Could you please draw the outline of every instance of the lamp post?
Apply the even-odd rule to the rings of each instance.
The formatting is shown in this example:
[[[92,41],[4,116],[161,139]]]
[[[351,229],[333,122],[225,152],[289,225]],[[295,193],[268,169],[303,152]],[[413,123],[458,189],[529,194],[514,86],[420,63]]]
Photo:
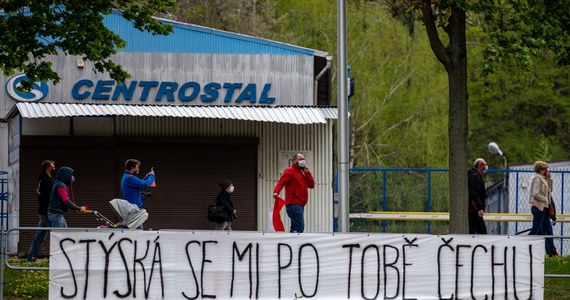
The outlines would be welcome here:
[[[509,206],[508,199],[506,199],[506,195],[508,195],[506,187],[507,175],[507,168],[508,164],[506,156],[500,148],[497,143],[491,141],[488,145],[488,151],[492,154],[496,154],[504,158],[504,170],[505,168],[503,179],[503,184],[502,207],[502,212],[508,212],[509,208]],[[501,226],[501,232],[504,234],[508,233],[507,232],[507,226]]]

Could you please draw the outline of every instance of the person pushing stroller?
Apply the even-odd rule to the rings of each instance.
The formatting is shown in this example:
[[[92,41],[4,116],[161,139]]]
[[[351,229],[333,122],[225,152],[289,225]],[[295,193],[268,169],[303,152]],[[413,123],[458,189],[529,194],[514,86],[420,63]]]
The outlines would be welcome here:
[[[75,176],[73,176],[74,169],[64,166],[59,169],[56,176],[56,180],[53,185],[48,210],[48,217],[52,227],[64,228],[68,227],[64,214],[69,209],[77,211],[84,214],[89,213],[85,206],[79,206],[75,204],[75,200],[73,196],[73,191],[72,184],[75,180]]]

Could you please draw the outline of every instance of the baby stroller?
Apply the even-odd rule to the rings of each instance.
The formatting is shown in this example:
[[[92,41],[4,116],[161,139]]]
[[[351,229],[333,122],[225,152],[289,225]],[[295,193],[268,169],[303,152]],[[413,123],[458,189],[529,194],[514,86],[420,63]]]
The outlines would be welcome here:
[[[109,202],[114,212],[114,213],[122,220],[116,223],[112,221],[97,211],[92,211],[98,221],[102,221],[107,224],[103,226],[99,226],[99,228],[124,228],[135,229],[141,226],[148,218],[148,214],[145,209],[140,208],[136,205],[131,203],[126,200],[115,198]]]

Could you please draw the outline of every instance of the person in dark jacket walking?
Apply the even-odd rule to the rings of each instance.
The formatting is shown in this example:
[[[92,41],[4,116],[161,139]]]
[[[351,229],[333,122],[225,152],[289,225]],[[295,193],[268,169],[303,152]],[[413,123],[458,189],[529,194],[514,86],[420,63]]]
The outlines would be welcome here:
[[[481,158],[477,158],[473,164],[473,168],[468,171],[468,191],[469,199],[468,208],[469,230],[469,234],[487,234],[486,226],[483,218],[485,213],[487,195],[484,181],[483,174],[487,172],[488,168],[485,160]]]
[[[50,201],[48,209],[48,218],[51,223],[52,227],[68,228],[65,218],[63,215],[68,209],[72,209],[81,213],[87,213],[86,206],[76,206],[73,194],[72,184],[75,180],[73,174],[74,170],[68,167],[61,167],[57,172],[56,180],[53,186],[50,198]]]
[[[308,167],[306,167],[304,155],[299,152],[292,157],[292,165],[285,170],[275,187],[273,197],[276,198],[284,187],[286,195],[285,199],[286,211],[291,221],[290,232],[303,233],[305,225],[304,220],[304,208],[308,202],[308,189],[313,189],[315,184],[314,179]]]
[[[225,178],[219,185],[221,189],[216,198],[215,204],[224,207],[227,214],[227,219],[222,222],[216,222],[215,230],[232,230],[231,226],[233,219],[237,218],[236,215],[237,211],[234,208],[233,202],[231,201],[230,197],[234,190],[234,186],[231,180]]]
[[[36,190],[38,202],[38,214],[39,220],[38,227],[51,227],[48,217],[48,209],[53,183],[53,179],[55,176],[55,162],[50,160],[44,160],[41,165],[41,169],[42,171],[38,178],[38,185]],[[43,230],[38,230],[33,239],[28,253],[27,260],[31,262],[35,261],[39,254],[41,245],[49,231]]]

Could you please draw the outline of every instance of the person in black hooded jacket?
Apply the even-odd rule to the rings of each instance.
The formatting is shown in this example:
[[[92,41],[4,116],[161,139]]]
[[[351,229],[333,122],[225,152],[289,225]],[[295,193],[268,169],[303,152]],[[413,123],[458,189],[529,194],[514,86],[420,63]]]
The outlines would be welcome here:
[[[38,178],[38,185],[36,190],[38,202],[38,212],[39,220],[38,227],[52,227],[47,215],[48,213],[48,209],[53,183],[53,178],[55,175],[55,162],[50,160],[44,160],[41,165],[41,169],[42,171]],[[33,239],[28,253],[27,260],[31,262],[35,261],[38,256],[39,256],[41,245],[48,231],[44,230],[38,230]]]
[[[53,185],[48,210],[48,218],[51,223],[52,227],[60,227],[64,228],[68,227],[63,214],[69,209],[75,210],[81,213],[86,213],[86,207],[84,206],[79,207],[75,204],[75,200],[73,199],[72,184],[75,180],[72,169],[68,167],[61,167],[57,173],[56,180]]]
[[[230,198],[230,197],[234,190],[234,186],[231,180],[225,178],[219,185],[221,189],[216,198],[215,204],[224,207],[227,213],[227,217],[226,221],[222,222],[216,222],[215,230],[232,230],[231,226],[233,219],[237,218],[236,215],[236,211]]]

